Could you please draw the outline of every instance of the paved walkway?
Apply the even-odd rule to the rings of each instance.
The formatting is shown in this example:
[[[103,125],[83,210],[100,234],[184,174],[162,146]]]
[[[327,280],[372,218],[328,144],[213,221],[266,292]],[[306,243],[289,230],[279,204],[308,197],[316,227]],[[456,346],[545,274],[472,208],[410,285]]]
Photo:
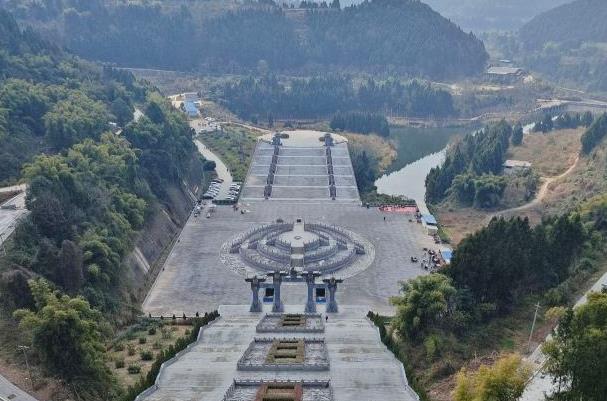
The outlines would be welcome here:
[[[216,198],[219,200],[226,199],[229,193],[230,186],[233,182],[233,178],[228,168],[219,157],[215,154],[203,143],[199,139],[195,139],[194,142],[197,147],[200,154],[207,160],[214,161],[216,165],[215,170],[217,174],[218,178],[222,179],[223,181],[220,186],[220,190]]]
[[[13,401],[36,401],[38,400],[31,396],[27,393],[16,386],[7,379],[0,375],[0,400]]]
[[[234,380],[329,380],[333,391],[334,401],[369,401],[374,400],[397,401],[417,401],[417,396],[409,387],[402,365],[381,342],[378,331],[372,323],[365,318],[366,307],[343,306],[339,314],[330,314],[324,333],[298,334],[270,333],[256,334],[255,326],[263,315],[248,312],[248,306],[221,306],[220,311],[221,317],[203,330],[201,337],[189,350],[164,367],[156,381],[157,386],[139,397],[137,401],[168,401],[221,400]],[[303,338],[324,338],[327,345],[330,367],[329,371],[254,371],[237,371],[237,362],[255,337],[274,338],[292,337]],[[285,306],[287,313],[303,313],[303,306]]]
[[[25,201],[26,195],[25,191],[23,193],[19,194],[2,204],[0,208],[0,245],[2,245],[7,238],[12,234],[16,227],[18,220],[28,213],[27,209],[25,207]],[[15,188],[14,186],[9,188]]]

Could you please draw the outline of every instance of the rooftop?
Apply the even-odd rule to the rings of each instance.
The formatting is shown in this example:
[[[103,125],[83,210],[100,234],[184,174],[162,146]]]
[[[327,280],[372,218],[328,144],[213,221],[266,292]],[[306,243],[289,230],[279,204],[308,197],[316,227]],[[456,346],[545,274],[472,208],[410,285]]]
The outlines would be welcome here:
[[[491,67],[487,70],[487,74],[494,75],[518,75],[522,73],[524,71],[520,68],[516,67],[501,67],[493,66],[495,67]]]
[[[530,162],[517,160],[506,160],[503,165],[503,167],[508,168],[529,168],[533,165]]]

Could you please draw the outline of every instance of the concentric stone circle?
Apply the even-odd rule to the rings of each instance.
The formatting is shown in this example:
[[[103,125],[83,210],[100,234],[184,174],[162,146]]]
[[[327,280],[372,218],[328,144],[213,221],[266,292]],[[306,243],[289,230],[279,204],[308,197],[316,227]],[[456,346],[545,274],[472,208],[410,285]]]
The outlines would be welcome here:
[[[333,276],[344,278],[354,276],[370,266],[375,258],[375,249],[372,243],[353,231],[337,226],[314,222],[304,222],[300,219],[294,222],[284,222],[280,220],[274,223],[260,225],[235,236],[223,244],[220,250],[220,260],[233,271],[244,277],[248,277],[255,274],[264,275],[271,271],[319,271],[324,277]]]

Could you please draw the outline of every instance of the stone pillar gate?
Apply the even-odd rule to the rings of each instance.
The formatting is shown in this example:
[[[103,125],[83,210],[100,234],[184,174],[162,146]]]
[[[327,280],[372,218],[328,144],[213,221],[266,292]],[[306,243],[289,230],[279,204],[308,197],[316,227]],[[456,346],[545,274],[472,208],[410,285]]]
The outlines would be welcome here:
[[[245,280],[250,283],[251,287],[252,295],[252,301],[250,309],[250,312],[256,312],[254,313],[262,312],[262,305],[259,300],[259,290],[262,283],[266,281],[266,279],[255,276],[251,278],[246,278]]]

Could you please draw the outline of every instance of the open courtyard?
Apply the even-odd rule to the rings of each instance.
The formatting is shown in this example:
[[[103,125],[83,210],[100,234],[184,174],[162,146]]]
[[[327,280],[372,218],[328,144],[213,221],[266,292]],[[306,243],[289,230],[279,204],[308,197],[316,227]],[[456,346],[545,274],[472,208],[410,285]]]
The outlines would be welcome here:
[[[346,140],[338,135],[327,138],[323,133],[307,131],[278,136],[262,137],[256,148],[238,207],[206,205],[201,216],[189,219],[143,305],[144,312],[153,316],[191,315],[219,309],[221,318],[201,331],[198,341],[163,367],[154,386],[139,396],[139,400],[234,400],[351,401],[392,400],[414,401],[419,399],[409,386],[402,366],[380,341],[378,330],[365,316],[369,310],[383,314],[395,313],[389,299],[399,293],[401,281],[428,273],[410,258],[421,257],[425,248],[435,247],[433,240],[411,214],[385,213],[376,208],[366,208],[360,202]]]

